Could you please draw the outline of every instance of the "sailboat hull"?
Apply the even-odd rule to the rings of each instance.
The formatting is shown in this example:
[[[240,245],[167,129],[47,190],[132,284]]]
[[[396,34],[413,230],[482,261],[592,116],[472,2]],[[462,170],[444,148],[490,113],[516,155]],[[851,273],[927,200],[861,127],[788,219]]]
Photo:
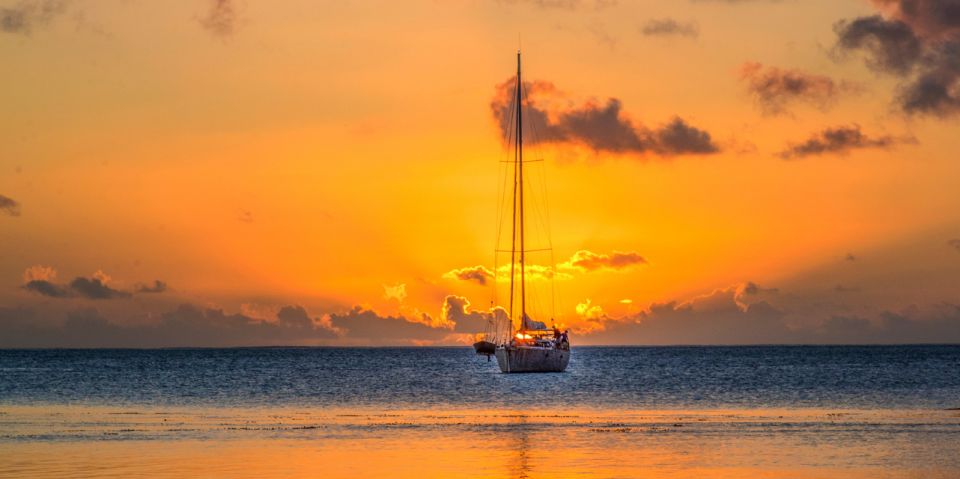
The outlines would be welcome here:
[[[540,348],[536,347],[503,347],[497,349],[495,353],[499,367],[503,373],[526,373],[549,372],[563,372],[567,367],[570,357],[570,350]]]

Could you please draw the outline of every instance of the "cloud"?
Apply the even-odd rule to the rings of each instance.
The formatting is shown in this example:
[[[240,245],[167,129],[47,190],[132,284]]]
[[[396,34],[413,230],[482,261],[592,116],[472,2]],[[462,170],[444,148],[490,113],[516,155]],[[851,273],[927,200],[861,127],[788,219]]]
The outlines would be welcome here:
[[[22,287],[23,289],[45,296],[56,298],[63,298],[71,296],[71,292],[64,287],[47,280],[39,279],[34,279],[26,282]]]
[[[70,288],[82,297],[99,300],[104,299],[130,298],[131,293],[117,290],[109,287],[99,278],[95,278],[76,277],[70,284]]]
[[[486,285],[488,281],[494,279],[493,271],[481,265],[477,266],[469,267],[453,270],[444,274],[442,278],[474,282],[480,285]]]
[[[29,282],[35,280],[44,280],[51,281],[56,279],[57,275],[57,271],[51,267],[40,265],[35,265],[26,269],[23,274],[23,278],[24,282]]]
[[[72,347],[89,348],[112,347],[153,348],[160,347],[219,347],[297,345],[321,344],[338,338],[337,332],[324,324],[321,319],[311,318],[302,307],[293,305],[282,308],[273,321],[259,321],[240,314],[227,314],[218,309],[202,309],[186,303],[172,311],[163,313],[157,323],[132,325],[114,322],[104,318],[97,309],[89,308],[68,312],[62,324],[42,324],[34,311],[22,308],[13,309],[0,307],[0,347]]]
[[[879,15],[858,18],[852,21],[840,21],[833,27],[838,36],[836,47],[842,50],[864,50],[868,55],[866,60],[869,67],[875,70],[903,75],[909,74],[923,54],[923,45],[910,26],[898,20],[888,20]]]
[[[689,22],[683,23],[671,18],[665,18],[661,19],[651,19],[644,24],[641,29],[641,33],[646,36],[682,36],[696,38],[699,34],[699,26],[694,22]]]
[[[857,256],[851,253],[847,253],[847,254],[844,259],[847,261],[852,262],[856,261],[858,260]]]
[[[855,124],[848,126],[830,127],[814,134],[806,140],[798,144],[792,144],[778,154],[782,159],[795,159],[826,154],[845,154],[852,150],[873,148],[886,150],[903,143],[916,143],[915,139],[909,137],[903,138],[896,138],[888,135],[872,138],[862,133],[860,126]]]
[[[955,0],[873,0],[883,13],[838,22],[833,26],[838,38],[833,49],[838,53],[863,52],[867,66],[871,69],[898,77],[901,81],[897,88],[896,103],[904,113],[946,117],[960,113],[960,28],[960,10]]]
[[[384,299],[393,299],[399,302],[403,302],[407,295],[406,288],[406,284],[399,283],[395,285],[382,285],[384,289]]]
[[[949,343],[960,341],[960,306],[949,304],[942,304],[925,309],[911,308],[899,312],[885,311],[870,317],[839,314],[822,315],[810,301],[776,304],[776,292],[760,287],[749,287],[748,284],[718,290],[686,302],[654,303],[647,310],[636,315],[619,318],[607,318],[600,326],[574,338],[577,344],[641,344],[662,345],[685,344],[872,344]]]
[[[487,330],[490,325],[498,321],[509,323],[507,312],[501,307],[495,307],[486,312],[470,310],[470,303],[464,296],[447,295],[444,300],[441,311],[442,322],[453,325],[454,332],[469,333],[478,333]]]
[[[131,293],[114,289],[106,285],[110,280],[109,276],[98,270],[91,278],[77,277],[67,285],[61,285],[54,282],[57,274],[54,268],[37,265],[26,269],[23,275],[25,283],[22,288],[28,291],[45,296],[56,298],[80,297],[98,300],[130,298]],[[165,288],[165,284],[159,281],[153,287],[161,285]]]
[[[200,25],[210,33],[216,36],[225,37],[233,34],[236,28],[237,18],[237,9],[234,0],[212,0],[206,15],[199,19]]]
[[[630,267],[648,263],[645,259],[636,252],[623,252],[615,251],[611,254],[601,254],[592,252],[585,250],[579,250],[571,256],[569,260],[559,265],[561,268],[572,269],[577,269],[583,271],[595,271],[603,269],[612,270],[622,270]]]
[[[855,90],[854,86],[848,83],[838,83],[826,76],[807,73],[800,70],[765,66],[756,62],[747,62],[740,67],[740,78],[746,85],[747,91],[752,95],[764,114],[775,115],[786,113],[788,104],[799,102],[811,104],[824,109],[834,101],[841,92]]]
[[[0,213],[15,217],[20,216],[20,204],[16,201],[6,196],[0,195]]]
[[[562,272],[556,271],[556,269],[550,266],[534,264],[526,264],[523,269],[526,281],[552,280],[550,279],[561,280],[567,280],[572,279],[572,275]],[[505,264],[498,267],[497,282],[510,282],[510,264]],[[522,273],[518,263],[513,273],[518,281]]]
[[[575,308],[576,314],[582,318],[589,320],[598,320],[606,317],[606,314],[601,306],[592,303],[589,298],[583,302],[577,304]]]
[[[447,328],[434,328],[428,324],[433,321],[428,318],[419,318],[419,320],[412,320],[402,316],[382,316],[372,310],[356,307],[345,313],[334,313],[329,315],[329,322],[333,327],[342,332],[342,338],[370,344],[412,344],[416,340],[424,340],[433,341],[440,340],[451,331]]]
[[[747,282],[733,288],[733,296],[734,302],[740,309],[745,311],[753,304],[762,301],[766,301],[770,300],[772,295],[779,293],[779,289],[775,288],[763,288],[753,282]]]
[[[313,316],[303,306],[292,304],[269,308],[248,304],[236,315],[214,308],[203,308],[189,304],[182,304],[173,311],[148,315],[153,321],[128,324],[129,314],[117,313],[122,320],[111,320],[95,307],[66,311],[65,321],[59,322],[49,312],[37,315],[37,311],[21,308],[14,310],[0,306],[0,347],[214,347],[324,344],[385,346],[390,345],[416,345],[467,344],[478,333],[484,333],[490,320],[501,320],[509,326],[509,320],[503,308],[493,308],[488,311],[473,310],[465,297],[447,296],[444,301],[440,318],[435,321],[425,314],[420,317],[382,315],[372,310],[357,306],[345,312],[336,312]]]
[[[31,33],[36,26],[45,25],[65,10],[66,0],[21,0],[12,6],[6,7],[0,7],[0,30],[7,33],[27,35]]]
[[[138,293],[162,293],[166,291],[168,287],[166,282],[159,280],[155,280],[153,285],[145,284],[141,284],[137,286],[136,291]]]
[[[545,143],[566,143],[580,145],[598,152],[641,155],[650,154],[665,157],[687,154],[711,154],[720,151],[708,132],[692,126],[677,116],[666,124],[653,129],[635,123],[623,113],[620,99],[610,98],[603,103],[592,100],[577,103],[568,98],[549,81],[524,82],[524,111],[528,126],[532,125],[538,141]],[[503,138],[509,139],[514,120],[511,105],[514,95],[515,79],[509,79],[496,87],[496,94],[491,104],[491,109]]]
[[[948,245],[952,247],[958,251],[960,251],[960,238],[953,238],[955,239],[950,239],[947,243]]]

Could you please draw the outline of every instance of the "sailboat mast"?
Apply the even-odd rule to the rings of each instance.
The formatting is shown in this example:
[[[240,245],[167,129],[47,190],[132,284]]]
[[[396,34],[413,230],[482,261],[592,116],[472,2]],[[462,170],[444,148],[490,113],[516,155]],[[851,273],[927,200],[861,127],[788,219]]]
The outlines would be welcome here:
[[[512,328],[512,324],[514,309],[515,281],[516,251],[516,244],[517,236],[516,232],[517,220],[517,176],[518,172],[517,151],[515,144],[515,155],[513,175],[512,203],[511,244],[510,273],[509,314]],[[519,91],[520,86],[519,81],[519,67],[518,70],[518,78],[516,88]],[[519,102],[516,106],[518,111],[520,107]]]
[[[521,330],[527,330],[525,306],[525,256],[524,233],[524,207],[523,160],[522,114],[522,88],[521,65],[521,55],[518,49],[517,58],[517,96],[516,101],[517,106],[516,110],[517,116],[516,163],[518,172],[519,194],[519,227],[521,291]]]

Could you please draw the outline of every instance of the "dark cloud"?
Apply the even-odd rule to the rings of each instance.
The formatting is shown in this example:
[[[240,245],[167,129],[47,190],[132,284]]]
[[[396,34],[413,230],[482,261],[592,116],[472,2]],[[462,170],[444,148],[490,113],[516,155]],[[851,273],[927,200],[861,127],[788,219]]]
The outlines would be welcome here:
[[[659,128],[652,129],[636,124],[623,114],[620,100],[611,98],[602,103],[589,101],[576,105],[548,81],[524,82],[525,128],[531,127],[536,140],[546,143],[568,143],[579,144],[599,152],[622,154],[652,154],[666,157],[682,154],[708,154],[720,151],[708,132],[689,125],[678,117]],[[491,104],[492,112],[500,127],[500,131],[504,138],[508,138],[514,121],[511,105],[514,95],[515,79],[511,79],[497,86],[497,92]]]
[[[955,239],[950,239],[947,243],[949,246],[954,248],[958,251],[960,251],[960,238],[953,238]]]
[[[604,321],[601,329],[575,338],[578,344],[639,344],[662,345],[692,344],[703,345],[762,344],[881,344],[948,343],[960,342],[960,307],[948,304],[934,307],[926,311],[911,309],[901,312],[883,312],[873,317],[830,315],[820,321],[798,324],[793,320],[797,315],[807,318],[813,313],[774,305],[766,298],[744,302],[742,291],[751,289],[742,286],[718,291],[685,303],[671,302],[651,305],[648,311],[632,316]]]
[[[54,268],[39,266],[30,267],[24,274],[25,284],[21,287],[28,291],[45,296],[56,298],[83,297],[89,299],[113,299],[128,298],[133,295],[129,292],[113,289],[106,284],[109,278],[99,272],[90,278],[78,277],[66,285],[57,284],[52,281],[57,277]],[[164,281],[156,280],[151,284],[138,284],[135,289],[135,293],[163,293],[169,288]]]
[[[854,88],[848,84],[839,84],[826,76],[812,74],[794,69],[784,69],[767,66],[754,62],[743,63],[740,72],[740,78],[746,85],[747,90],[755,100],[765,114],[775,115],[786,113],[788,104],[799,102],[812,104],[822,109],[834,101],[841,91],[848,91]]]
[[[107,285],[99,278],[94,278],[76,277],[70,284],[71,289],[81,296],[90,299],[110,299],[129,298],[132,293],[117,290],[112,288]]]
[[[275,321],[262,321],[238,314],[227,314],[217,309],[202,309],[186,304],[164,314],[156,324],[126,325],[109,321],[95,309],[82,309],[68,313],[62,325],[41,324],[33,310],[0,308],[0,347],[126,347],[143,348],[166,347],[222,347],[320,344],[338,337],[337,332],[318,318],[310,318],[301,306],[288,306],[281,309]]]
[[[777,293],[779,290],[776,288],[763,288],[759,286],[753,282],[748,282],[741,286],[737,291],[738,296],[756,296],[765,293]]]
[[[585,271],[594,271],[602,269],[612,269],[617,270],[626,268],[637,265],[646,264],[647,262],[642,256],[635,252],[623,252],[615,251],[611,254],[596,253],[585,250],[579,250],[567,261],[561,264],[561,267],[569,269],[579,269]]]
[[[451,332],[449,329],[432,327],[429,316],[422,314],[418,321],[413,321],[401,316],[381,316],[373,310],[356,307],[347,313],[336,313],[329,316],[331,325],[338,330],[343,332],[343,338],[353,340],[360,340],[374,344],[412,344],[416,341],[436,341],[442,339]]]
[[[836,51],[841,53],[859,51],[865,53],[867,66],[875,70],[902,78],[896,98],[899,107],[908,114],[928,114],[938,116],[949,116],[960,112],[960,20],[960,4],[955,0],[874,0],[886,15],[874,15],[838,22],[834,28],[837,34]]]
[[[714,143],[707,132],[691,126],[676,116],[672,121],[657,130],[653,131],[653,138],[655,138],[656,151],[661,154],[671,155],[676,154],[709,154],[718,152],[719,148]]]
[[[65,10],[66,0],[22,0],[9,7],[0,7],[0,31],[13,34],[21,34],[26,35],[31,33],[35,27],[45,25]]]
[[[167,284],[163,281],[159,280],[155,280],[152,285],[146,284],[142,284],[137,286],[136,291],[138,293],[161,293],[167,291]]]
[[[20,204],[16,201],[6,196],[0,195],[0,213],[6,214],[10,216],[20,216]]]
[[[862,133],[859,125],[843,126],[827,128],[820,132],[816,133],[801,143],[792,145],[778,154],[782,159],[795,159],[826,154],[843,154],[855,149],[875,148],[880,149],[889,149],[899,144],[916,142],[911,138],[896,138],[888,135],[872,138]]]
[[[464,281],[474,282],[480,285],[486,285],[488,281],[494,280],[494,274],[491,270],[481,265],[477,266],[469,267],[459,269],[455,269],[443,275],[444,278],[453,279]]]
[[[501,321],[509,324],[510,321],[506,312],[503,308],[497,307],[488,312],[478,311],[471,311],[470,306],[470,302],[464,297],[452,295],[445,296],[441,314],[443,320],[449,324],[454,324],[454,332],[471,333],[476,333],[483,332],[488,329],[488,325],[495,321]]]
[[[687,22],[683,23],[671,18],[664,18],[662,19],[652,19],[645,23],[641,28],[641,33],[646,36],[683,36],[695,38],[699,35],[699,28],[697,24],[693,22]]]
[[[21,287],[24,289],[45,296],[57,298],[62,298],[71,296],[71,292],[66,288],[44,279],[38,279],[29,281]]]
[[[200,25],[210,33],[217,36],[229,36],[235,32],[237,20],[237,8],[234,0],[212,0],[206,15],[199,19]]]
[[[833,27],[838,37],[836,45],[840,50],[861,50],[867,53],[867,65],[874,70],[904,75],[909,73],[920,60],[923,52],[923,46],[909,25],[897,20],[888,20],[878,15],[858,18],[852,21],[840,21]]]
[[[854,255],[851,253],[847,253],[847,254],[844,259],[847,261],[853,262],[857,260],[858,258]]]

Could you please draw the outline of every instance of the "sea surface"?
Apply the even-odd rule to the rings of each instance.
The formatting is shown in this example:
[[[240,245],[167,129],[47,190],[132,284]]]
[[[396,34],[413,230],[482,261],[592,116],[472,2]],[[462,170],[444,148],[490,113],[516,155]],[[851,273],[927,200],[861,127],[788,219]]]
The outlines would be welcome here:
[[[960,346],[591,347],[575,347],[567,373],[507,375],[468,348],[267,348],[128,350],[0,350],[0,477],[267,477],[740,477],[960,477]]]

